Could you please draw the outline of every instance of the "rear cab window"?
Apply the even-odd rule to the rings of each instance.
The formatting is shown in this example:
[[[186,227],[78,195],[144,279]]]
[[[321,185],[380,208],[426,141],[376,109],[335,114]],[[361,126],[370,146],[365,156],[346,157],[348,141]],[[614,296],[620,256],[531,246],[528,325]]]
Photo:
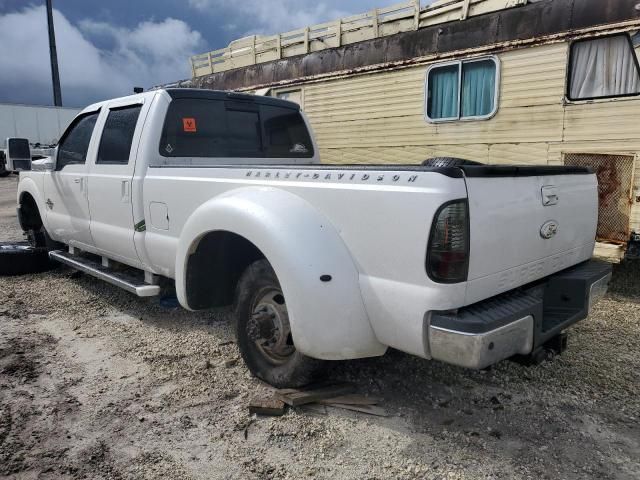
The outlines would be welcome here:
[[[142,106],[140,105],[129,106],[110,109],[102,134],[96,162],[98,164],[127,165],[129,161],[134,134]]]
[[[165,157],[257,158],[313,158],[314,152],[311,137],[300,111],[295,106],[263,104],[258,102],[232,99],[177,98],[171,102],[165,120],[158,153]]]

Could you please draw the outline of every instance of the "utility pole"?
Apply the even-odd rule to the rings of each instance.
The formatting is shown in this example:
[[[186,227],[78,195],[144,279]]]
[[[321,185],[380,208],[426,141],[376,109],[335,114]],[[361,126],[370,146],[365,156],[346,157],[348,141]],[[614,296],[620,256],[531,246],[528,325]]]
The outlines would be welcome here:
[[[58,66],[57,54],[52,8],[52,0],[46,0],[49,41],[50,53],[50,58],[52,77],[53,91],[54,105],[60,107],[62,106],[61,90]]]

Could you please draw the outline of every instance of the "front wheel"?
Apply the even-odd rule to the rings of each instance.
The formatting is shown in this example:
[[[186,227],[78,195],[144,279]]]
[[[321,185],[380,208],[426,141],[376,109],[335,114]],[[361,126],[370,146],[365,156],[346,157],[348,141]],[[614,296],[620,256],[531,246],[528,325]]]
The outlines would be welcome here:
[[[323,362],[306,356],[296,350],[292,337],[286,300],[274,271],[266,260],[259,260],[250,265],[243,274],[238,284],[235,311],[237,341],[242,356],[250,371],[257,377],[278,388],[292,388],[304,386],[312,381],[321,368]]]

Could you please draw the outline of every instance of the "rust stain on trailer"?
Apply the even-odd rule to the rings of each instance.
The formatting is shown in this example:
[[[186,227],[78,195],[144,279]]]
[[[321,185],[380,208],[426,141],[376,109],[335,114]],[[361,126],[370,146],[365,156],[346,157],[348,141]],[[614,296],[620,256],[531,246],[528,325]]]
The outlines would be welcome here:
[[[625,155],[587,154],[573,154],[565,154],[565,164],[572,166],[584,166],[592,168],[597,173],[599,200],[599,220],[597,232],[597,240],[619,243],[626,243],[630,237],[630,219],[632,200],[632,188],[634,157]]]
[[[603,163],[597,167],[597,175],[599,184],[598,188],[599,196],[599,203],[602,208],[608,208],[612,200],[615,201],[615,194],[620,189],[621,185],[619,173],[613,161]]]

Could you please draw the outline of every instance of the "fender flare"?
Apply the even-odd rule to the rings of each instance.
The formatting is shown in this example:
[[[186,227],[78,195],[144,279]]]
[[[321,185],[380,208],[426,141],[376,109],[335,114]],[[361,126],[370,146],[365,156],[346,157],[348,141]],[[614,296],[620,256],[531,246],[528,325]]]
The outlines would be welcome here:
[[[180,303],[188,309],[186,290],[186,270],[189,257],[196,249],[200,240],[208,233],[215,231],[227,231],[241,236],[251,242],[263,253],[274,269],[281,285],[287,303],[293,338],[297,349],[307,356],[327,360],[338,360],[383,355],[387,348],[377,340],[366,312],[359,285],[359,273],[351,255],[337,231],[324,215],[300,197],[280,189],[268,187],[243,187],[225,193],[201,205],[188,219],[182,231],[178,244],[175,273],[176,289]],[[321,281],[320,276],[331,276],[331,281]]]
[[[41,192],[33,178],[27,177],[25,178],[20,178],[16,199],[18,208],[20,204],[21,197],[26,193],[30,194],[34,199],[44,226],[48,231],[47,225],[46,212]],[[22,225],[20,225],[21,229]]]

